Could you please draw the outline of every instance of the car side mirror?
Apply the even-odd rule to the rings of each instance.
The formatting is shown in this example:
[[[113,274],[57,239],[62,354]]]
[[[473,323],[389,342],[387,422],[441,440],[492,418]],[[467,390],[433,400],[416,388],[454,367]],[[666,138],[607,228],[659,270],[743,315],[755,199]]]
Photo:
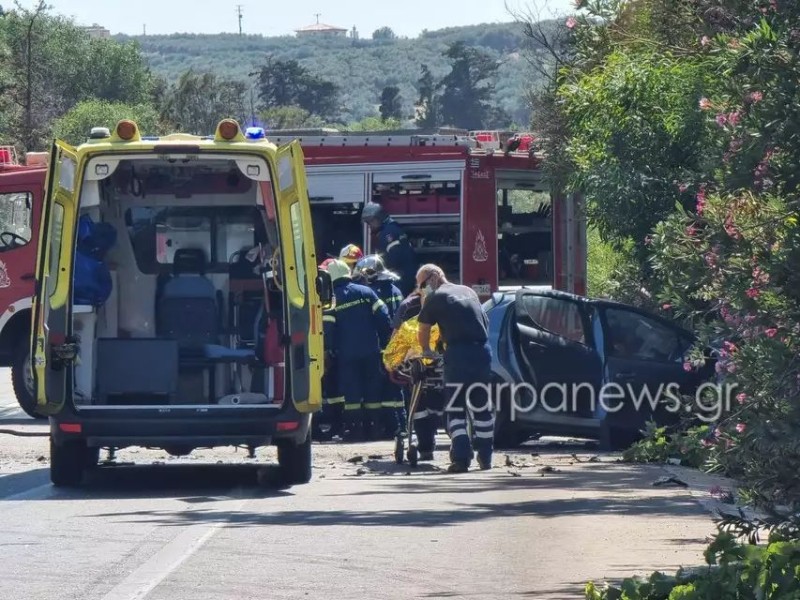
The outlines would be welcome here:
[[[330,274],[320,269],[316,278],[316,289],[322,303],[324,309],[330,308],[333,300],[333,289]]]

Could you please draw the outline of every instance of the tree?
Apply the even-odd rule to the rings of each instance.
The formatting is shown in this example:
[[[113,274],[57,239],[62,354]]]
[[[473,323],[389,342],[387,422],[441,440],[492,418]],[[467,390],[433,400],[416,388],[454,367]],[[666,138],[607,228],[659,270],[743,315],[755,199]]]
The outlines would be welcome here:
[[[260,119],[266,129],[290,129],[313,128],[322,128],[326,123],[320,118],[311,114],[305,109],[295,106],[281,106],[267,109],[260,114]]]
[[[391,119],[396,119],[398,120],[403,118],[403,102],[400,90],[397,86],[388,86],[383,89],[381,96],[380,112],[382,119],[386,120]]]
[[[399,119],[391,118],[379,118],[372,116],[374,117],[368,117],[358,122],[350,124],[347,128],[348,131],[355,132],[363,132],[384,131],[397,130],[401,128],[402,124]]]
[[[428,65],[424,64],[420,67],[422,72],[417,84],[419,96],[416,108],[417,112],[416,120],[417,124],[420,128],[427,129],[435,128],[441,125],[440,110],[440,97],[438,92],[439,88]]]
[[[94,99],[81,102],[55,121],[53,128],[54,136],[73,145],[77,145],[85,141],[93,127],[107,127],[112,130],[120,120],[129,119],[135,121],[144,135],[152,135],[161,133],[161,129],[157,110],[153,106],[146,104],[133,105]]]
[[[177,84],[167,92],[166,101],[162,113],[162,117],[180,131],[200,135],[208,135],[213,133],[219,121],[225,118],[233,118],[244,124],[247,120],[246,99],[247,85],[243,82],[221,78],[211,73],[197,73],[190,70],[183,74]]]
[[[372,39],[376,41],[394,41],[397,37],[394,31],[388,26],[384,26],[374,31],[372,35]]]
[[[467,129],[479,129],[484,127],[490,119],[495,80],[498,69],[498,62],[481,50],[468,47],[462,42],[457,42],[450,45],[444,54],[451,63],[451,72],[440,82],[443,89],[441,100],[441,117],[444,124]]]
[[[312,74],[296,60],[280,60],[270,56],[265,65],[251,75],[256,77],[259,95],[265,109],[292,106],[297,106],[315,115],[327,120],[335,118],[339,112],[339,89],[335,84]]]
[[[18,8],[7,13],[0,22],[0,85],[5,70],[4,96],[11,107],[8,111],[8,134],[22,143],[27,150],[41,149],[46,146],[53,120],[80,101],[94,97],[138,103],[146,100],[150,87],[149,72],[136,46],[120,44],[112,40],[94,40],[84,31],[68,19],[50,14],[44,2],[38,2],[33,9]]]

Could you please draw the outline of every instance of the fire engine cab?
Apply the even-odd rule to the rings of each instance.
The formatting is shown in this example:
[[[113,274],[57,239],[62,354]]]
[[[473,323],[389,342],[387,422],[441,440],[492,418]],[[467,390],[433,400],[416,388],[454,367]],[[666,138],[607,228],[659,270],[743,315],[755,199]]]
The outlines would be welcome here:
[[[585,221],[581,217],[580,197],[551,190],[541,169],[541,157],[533,151],[532,135],[503,136],[495,132],[473,132],[463,135],[312,134],[267,132],[277,145],[297,138],[304,150],[317,246],[320,255],[337,256],[340,249],[349,243],[362,244],[366,253],[375,245],[368,229],[361,224],[360,214],[365,202],[378,202],[403,228],[417,254],[419,263],[433,262],[444,268],[449,280],[470,286],[485,300],[495,291],[525,286],[544,286],[585,295],[586,267]]]
[[[29,365],[29,347],[32,297],[34,289],[37,231],[40,217],[46,169],[47,154],[28,154],[25,165],[20,163],[12,146],[0,146],[0,366],[11,367],[13,387],[22,408],[32,416],[36,416]]]

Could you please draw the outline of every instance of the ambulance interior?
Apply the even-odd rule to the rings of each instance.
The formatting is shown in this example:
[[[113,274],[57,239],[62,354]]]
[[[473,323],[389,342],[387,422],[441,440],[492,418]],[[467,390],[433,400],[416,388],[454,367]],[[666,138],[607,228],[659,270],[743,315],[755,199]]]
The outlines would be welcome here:
[[[89,162],[80,200],[80,218],[114,226],[116,241],[103,259],[111,275],[111,294],[98,306],[75,303],[73,314],[74,333],[79,339],[79,358],[75,367],[75,402],[78,407],[188,406],[197,405],[276,408],[284,395],[271,365],[284,363],[277,341],[282,319],[282,295],[274,274],[278,230],[265,214],[263,199],[271,206],[272,191],[267,163],[256,156],[233,160],[222,157],[187,160],[146,156],[124,160],[99,157]],[[262,335],[268,337],[266,355]]]

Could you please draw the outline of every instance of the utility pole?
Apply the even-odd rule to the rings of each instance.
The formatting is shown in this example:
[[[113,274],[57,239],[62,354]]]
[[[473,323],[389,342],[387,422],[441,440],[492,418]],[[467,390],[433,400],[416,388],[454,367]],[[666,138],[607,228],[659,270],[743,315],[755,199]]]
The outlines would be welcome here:
[[[317,24],[319,24],[319,18],[321,15],[321,13],[315,13],[316,21]]]
[[[147,35],[146,30],[146,24],[143,24],[143,36],[146,36]]]
[[[243,32],[242,31],[242,21],[243,15],[242,10],[243,6],[241,5],[237,5],[237,10],[239,29],[239,35],[241,36]]]

